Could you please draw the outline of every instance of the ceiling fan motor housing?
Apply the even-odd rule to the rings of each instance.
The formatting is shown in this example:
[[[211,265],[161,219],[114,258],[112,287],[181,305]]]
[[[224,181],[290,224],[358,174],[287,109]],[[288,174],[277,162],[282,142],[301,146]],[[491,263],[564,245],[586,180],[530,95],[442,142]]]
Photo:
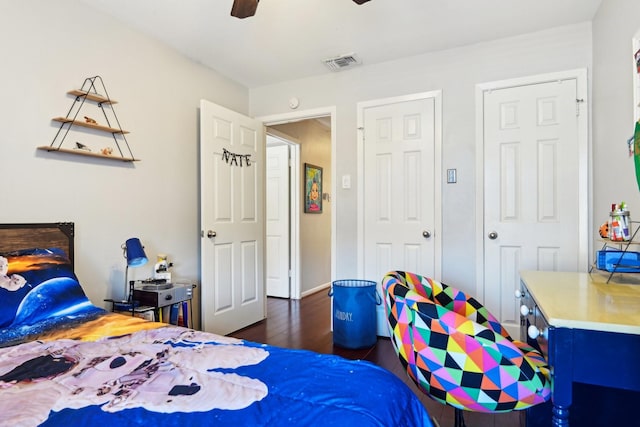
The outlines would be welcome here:
[[[231,16],[233,16],[242,19],[249,17],[254,16],[256,12],[259,0],[234,0],[231,12]],[[362,5],[370,0],[352,0],[359,5]]]
[[[255,15],[257,8],[259,0],[234,0],[231,12],[231,16],[233,16],[242,19]]]

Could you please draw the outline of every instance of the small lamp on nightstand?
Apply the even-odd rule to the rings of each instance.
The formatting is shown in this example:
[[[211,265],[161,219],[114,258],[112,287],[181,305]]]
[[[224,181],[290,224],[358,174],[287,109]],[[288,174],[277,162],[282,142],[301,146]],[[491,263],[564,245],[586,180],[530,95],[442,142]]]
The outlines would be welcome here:
[[[129,267],[138,267],[147,263],[148,259],[144,251],[142,244],[138,238],[130,238],[121,246],[123,250],[123,257],[127,260],[125,276],[125,283],[124,294],[127,302],[131,303],[132,295],[129,294],[129,289],[128,271]]]

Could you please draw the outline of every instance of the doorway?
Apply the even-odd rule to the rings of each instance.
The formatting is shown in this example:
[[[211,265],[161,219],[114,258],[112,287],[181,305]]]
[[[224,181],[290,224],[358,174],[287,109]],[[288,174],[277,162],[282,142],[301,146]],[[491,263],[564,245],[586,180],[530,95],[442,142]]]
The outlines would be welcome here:
[[[266,140],[266,173],[267,177],[266,190],[266,259],[265,264],[266,292],[267,296],[272,297],[300,299],[300,166],[300,143],[272,128],[268,128]]]
[[[257,118],[265,124],[267,133],[287,144],[292,148],[298,147],[298,159],[291,159],[291,185],[290,195],[291,217],[290,260],[290,298],[299,299],[330,286],[335,274],[335,229],[334,225],[335,207],[331,197],[335,188],[333,176],[335,172],[335,107],[317,109]],[[315,150],[310,154],[305,146],[307,133],[300,131],[306,127],[322,128],[327,137],[323,144],[326,155],[320,166],[324,166],[323,211],[321,215],[304,213],[302,208],[304,199],[302,184],[304,163],[313,163],[320,158]],[[322,229],[324,242],[309,241],[309,235]],[[325,262],[321,263],[313,262],[319,250]],[[314,222],[322,221],[326,223],[320,228],[314,224],[309,225],[309,221]],[[269,250],[267,257],[271,256]]]

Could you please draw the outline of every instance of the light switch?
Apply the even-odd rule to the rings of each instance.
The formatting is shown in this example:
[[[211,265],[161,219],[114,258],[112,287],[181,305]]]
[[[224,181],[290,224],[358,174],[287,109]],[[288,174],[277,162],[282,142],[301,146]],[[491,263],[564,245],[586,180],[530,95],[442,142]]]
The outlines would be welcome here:
[[[351,187],[351,179],[350,175],[343,175],[342,178],[342,188],[345,189],[350,189]]]
[[[455,169],[447,169],[447,183],[456,183],[457,181],[457,170]]]

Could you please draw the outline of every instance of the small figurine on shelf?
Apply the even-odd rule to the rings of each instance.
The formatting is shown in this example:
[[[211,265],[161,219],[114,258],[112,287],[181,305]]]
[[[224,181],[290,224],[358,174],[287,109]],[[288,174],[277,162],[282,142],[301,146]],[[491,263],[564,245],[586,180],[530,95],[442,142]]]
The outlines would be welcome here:
[[[91,149],[87,146],[79,142],[76,142],[75,145],[76,145],[75,149],[83,150],[86,151],[91,151]]]
[[[85,122],[89,124],[97,125],[98,124],[96,120],[90,117],[86,116],[84,116]]]
[[[112,154],[113,150],[113,148],[109,147],[105,147],[100,150],[102,155],[109,156]]]

